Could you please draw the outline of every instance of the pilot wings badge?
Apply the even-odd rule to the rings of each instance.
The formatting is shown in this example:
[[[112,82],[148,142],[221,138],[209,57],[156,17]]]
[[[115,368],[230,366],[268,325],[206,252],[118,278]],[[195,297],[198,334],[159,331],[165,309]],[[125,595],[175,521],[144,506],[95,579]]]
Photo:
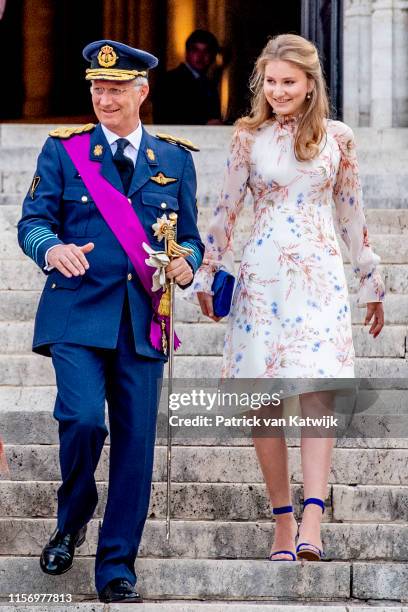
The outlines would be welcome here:
[[[154,176],[150,177],[150,180],[162,186],[165,186],[171,183],[177,182],[178,180],[177,178],[167,177],[162,173],[164,172],[159,172]]]

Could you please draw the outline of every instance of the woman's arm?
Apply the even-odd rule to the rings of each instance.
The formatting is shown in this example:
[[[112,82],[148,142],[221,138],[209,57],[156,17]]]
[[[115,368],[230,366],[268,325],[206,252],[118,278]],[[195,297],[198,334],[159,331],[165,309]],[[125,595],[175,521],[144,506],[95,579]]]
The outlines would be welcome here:
[[[340,122],[336,122],[336,128],[335,137],[338,143],[341,155],[337,177],[333,192],[333,196],[336,208],[337,221],[342,238],[349,251],[354,272],[359,276],[360,280],[357,303],[359,307],[364,307],[369,303],[383,301],[385,293],[384,284],[377,268],[381,258],[374,253],[369,241],[368,231],[364,214],[361,188],[354,136],[351,128]]]
[[[205,251],[203,263],[196,275],[192,287],[194,293],[205,293],[212,296],[211,289],[215,272],[221,269],[234,274],[233,230],[239,214],[242,209],[247,189],[250,165],[249,160],[251,134],[244,130],[236,130],[232,139],[230,155],[228,159],[221,193],[204,239],[205,245]]]
[[[333,198],[335,203],[337,222],[341,236],[349,251],[353,269],[360,279],[357,297],[357,307],[367,307],[366,325],[373,319],[370,331],[375,338],[380,332],[384,323],[384,316],[382,304],[385,294],[384,284],[377,267],[380,262],[380,258],[373,250],[370,244],[364,211],[355,142],[353,131],[346,125],[340,122],[334,122],[334,136],[338,143],[340,151],[340,159],[337,177],[333,192]]]

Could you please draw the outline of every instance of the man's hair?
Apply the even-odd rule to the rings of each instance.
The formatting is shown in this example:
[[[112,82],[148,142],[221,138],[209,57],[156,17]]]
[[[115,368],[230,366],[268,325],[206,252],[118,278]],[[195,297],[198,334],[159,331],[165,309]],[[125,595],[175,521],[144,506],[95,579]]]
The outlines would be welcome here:
[[[198,29],[189,35],[186,41],[185,45],[188,52],[194,44],[199,43],[206,44],[208,47],[210,52],[214,57],[219,51],[219,45],[217,40],[215,36],[210,32],[206,30]]]
[[[146,77],[139,76],[134,79],[134,84],[135,88],[137,86],[148,85],[148,78]]]

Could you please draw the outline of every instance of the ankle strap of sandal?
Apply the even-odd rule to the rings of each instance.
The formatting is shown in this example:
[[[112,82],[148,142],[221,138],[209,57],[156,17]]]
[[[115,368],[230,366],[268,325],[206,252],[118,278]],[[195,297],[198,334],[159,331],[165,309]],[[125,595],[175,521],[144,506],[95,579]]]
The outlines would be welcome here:
[[[303,508],[310,504],[314,504],[320,506],[322,510],[322,514],[323,512],[324,514],[325,508],[324,500],[317,498],[312,497],[305,499],[303,503]]]
[[[273,508],[273,515],[278,515],[293,512],[293,506],[289,505],[288,506],[276,507]]]

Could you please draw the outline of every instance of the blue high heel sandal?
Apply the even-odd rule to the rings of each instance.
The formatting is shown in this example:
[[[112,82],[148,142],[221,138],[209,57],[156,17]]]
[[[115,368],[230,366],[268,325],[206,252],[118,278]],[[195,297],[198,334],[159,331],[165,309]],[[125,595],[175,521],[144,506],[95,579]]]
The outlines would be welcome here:
[[[268,559],[271,561],[296,561],[296,555],[294,552],[287,550],[281,550],[273,552],[269,555]],[[289,506],[285,506],[273,508],[273,515],[276,515],[289,513],[293,513],[293,508],[290,504]],[[283,554],[290,555],[292,559],[274,559],[273,556]],[[299,530],[295,537],[295,540],[298,536]]]
[[[296,550],[298,560],[321,561],[325,556],[323,550],[312,544],[307,542],[302,542],[297,545]],[[304,500],[303,507],[304,508],[309,504],[315,504],[321,507],[323,513],[324,513],[325,507],[324,501],[318,498],[308,498]]]

